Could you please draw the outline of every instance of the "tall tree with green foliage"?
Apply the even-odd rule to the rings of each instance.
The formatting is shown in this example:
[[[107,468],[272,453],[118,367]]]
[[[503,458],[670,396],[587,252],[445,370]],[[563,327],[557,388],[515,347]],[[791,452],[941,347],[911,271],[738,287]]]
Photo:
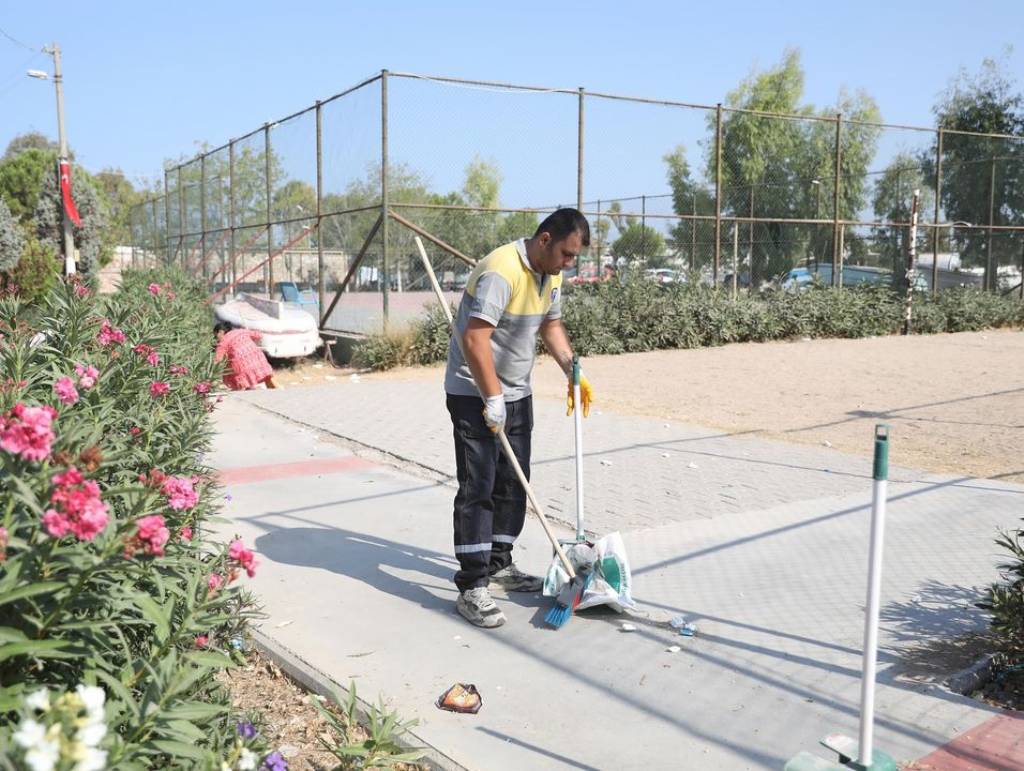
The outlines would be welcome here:
[[[92,273],[109,261],[113,253],[105,201],[95,187],[92,179],[81,167],[75,167],[73,179],[73,197],[81,219],[81,225],[72,227],[75,245],[80,257],[78,270],[83,273]],[[37,237],[44,248],[51,250],[58,254],[63,254],[63,205],[57,181],[56,168],[52,174],[44,174],[33,217]]]
[[[51,152],[55,154],[59,151],[59,145],[44,134],[36,131],[29,131],[15,136],[8,144],[2,160],[8,160],[29,149],[37,149]],[[69,158],[74,161],[74,152],[69,150]]]
[[[714,212],[714,191],[693,178],[684,145],[680,144],[664,156],[669,184],[672,191],[673,211],[681,215],[709,214]],[[709,262],[713,257],[714,223],[706,220],[681,220],[671,227],[669,232],[668,245],[675,255],[683,258],[690,269],[696,269]],[[708,248],[709,239],[713,248]]]
[[[835,107],[818,110],[803,101],[804,75],[798,50],[789,49],[778,66],[751,75],[726,97],[727,106],[762,113],[786,113],[789,118],[743,112],[726,112],[723,118],[721,199],[723,213],[764,219],[831,218],[835,183],[835,123],[814,118],[830,118],[841,112],[845,119],[877,123],[880,114],[874,102],[864,91],[851,95],[842,91]],[[832,260],[832,239],[814,238],[816,228],[775,222],[741,225],[740,238],[749,253],[752,285],[782,273],[809,255],[817,242],[818,259]],[[866,173],[877,143],[878,128],[860,123],[844,123],[841,135],[841,180],[838,217],[853,218],[863,205],[867,192]],[[717,174],[713,143],[708,146],[706,176],[713,180]],[[828,201],[827,216],[822,210],[821,200]],[[709,128],[714,131],[714,117],[709,117]]]
[[[660,267],[665,263],[666,255],[666,242],[664,236],[658,231],[652,227],[638,223],[633,223],[624,229],[612,245],[612,252],[615,257],[623,257],[629,260],[644,260],[649,267]]]
[[[21,226],[11,213],[3,198],[0,196],[0,272],[8,272],[17,266],[24,249],[24,236]]]
[[[946,130],[943,139],[941,204],[948,222],[967,222],[977,225],[1024,225],[1024,97],[1014,79],[1006,72],[1006,64],[993,59],[985,59],[977,73],[961,71],[950,83],[933,108],[938,127]],[[987,230],[956,230],[957,246],[965,266],[984,266],[988,259],[989,246]],[[1017,263],[1024,240],[1024,234],[1010,231],[996,232],[992,244],[993,263]],[[1022,139],[992,138],[950,133],[960,131],[1009,135]],[[933,174],[936,149],[934,146],[925,166],[927,175]]]
[[[875,216],[878,220],[890,223],[910,222],[914,191],[919,190],[919,213],[934,211],[934,193],[930,179],[924,175],[920,158],[906,151],[896,155],[875,182],[872,194],[872,205]],[[904,271],[909,250],[909,228],[889,226],[882,228],[873,243],[883,263],[891,267],[895,275],[899,276]]]
[[[13,216],[25,224],[32,216],[35,210],[44,175],[52,177],[56,174],[57,162],[57,155],[55,151],[33,148],[29,148],[0,161],[0,194],[6,201]]]

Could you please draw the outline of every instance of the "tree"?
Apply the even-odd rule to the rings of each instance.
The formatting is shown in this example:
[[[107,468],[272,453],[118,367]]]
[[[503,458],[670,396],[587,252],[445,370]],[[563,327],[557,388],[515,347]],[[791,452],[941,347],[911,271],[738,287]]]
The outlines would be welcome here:
[[[110,233],[109,239],[113,244],[124,245],[132,243],[131,218],[132,208],[144,199],[144,194],[136,189],[120,169],[106,168],[93,176],[97,187],[104,197],[108,208]]]
[[[112,255],[112,247],[105,204],[92,179],[85,170],[75,166],[73,174],[73,197],[81,219],[81,226],[73,226],[73,235],[80,257],[78,270],[84,273],[90,273],[107,263]],[[59,254],[63,253],[63,206],[57,181],[56,171],[51,174],[44,174],[33,217],[37,237],[44,248]]]
[[[628,260],[646,259],[648,264],[654,267],[660,266],[664,261],[666,246],[664,237],[656,230],[649,226],[635,223],[625,228],[619,237],[612,245],[612,253],[617,257],[624,257]]]
[[[539,225],[539,220],[536,214],[529,212],[512,212],[503,216],[499,223],[495,239],[496,245],[507,243],[522,238],[532,237]]]
[[[776,67],[750,76],[727,96],[727,105],[747,110],[807,117],[807,121],[744,112],[727,112],[722,121],[722,213],[764,219],[822,218],[821,200],[832,202],[835,185],[835,123],[813,119],[833,116],[840,111],[845,118],[869,122],[878,120],[878,110],[872,99],[862,91],[852,96],[842,91],[835,107],[815,112],[814,106],[802,103],[804,76],[798,51],[790,48]],[[753,286],[792,267],[798,259],[806,257],[818,245],[814,256],[832,259],[832,238],[815,238],[821,228],[770,222],[745,225]],[[838,217],[851,219],[865,202],[867,167],[875,151],[878,129],[874,126],[844,123],[841,138],[841,182]],[[713,180],[717,172],[713,145],[707,149],[706,176]],[[714,128],[714,118],[709,116],[709,128]]]
[[[933,108],[938,126],[946,130],[943,141],[941,205],[949,222],[961,221],[979,225],[991,224],[1024,226],[1024,198],[1019,191],[1024,189],[1024,97],[1013,80],[1005,71],[1006,63],[986,58],[977,74],[962,71],[954,78]],[[957,230],[958,248],[964,264],[977,266],[987,264],[989,250],[988,233],[984,230]],[[1024,242],[1024,234],[1012,230],[993,236],[992,251],[995,263],[1016,261]],[[964,131],[1021,136],[1022,140],[992,138],[950,133],[954,131]],[[934,145],[924,169],[930,177],[933,172],[936,149]],[[988,277],[994,287],[995,275]]]
[[[706,214],[714,211],[714,195],[706,186],[693,181],[684,146],[680,144],[664,156],[669,184],[672,190],[673,212],[682,215]],[[705,243],[709,238],[714,241],[714,224],[707,221],[681,220],[669,229],[669,246],[676,255],[685,255],[691,270],[708,262],[714,251],[705,249]]]
[[[0,272],[9,271],[16,267],[24,250],[24,238],[21,226],[13,216],[2,197],[0,197]]]
[[[934,210],[934,191],[928,178],[924,175],[920,158],[905,152],[895,156],[875,183],[872,198],[873,211],[878,219],[887,222],[910,222],[914,189],[919,190],[919,213]],[[895,275],[901,275],[905,269],[909,246],[909,228],[889,227],[883,229],[874,242],[883,261],[889,261]]]
[[[30,131],[15,136],[8,144],[2,160],[8,160],[29,149],[36,149],[51,152],[56,155],[59,151],[59,145],[40,132]],[[69,150],[69,158],[74,161],[74,154]]]
[[[6,201],[13,216],[23,223],[27,222],[35,211],[39,192],[44,176],[55,177],[57,166],[57,154],[53,151],[31,148],[0,160],[0,194]]]

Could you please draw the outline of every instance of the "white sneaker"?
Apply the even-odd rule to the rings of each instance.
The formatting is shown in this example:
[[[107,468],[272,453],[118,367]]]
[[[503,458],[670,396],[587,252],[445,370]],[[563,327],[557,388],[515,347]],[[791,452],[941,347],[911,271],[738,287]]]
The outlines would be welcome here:
[[[505,616],[495,603],[486,587],[477,587],[460,593],[457,602],[457,610],[466,620],[475,625],[485,628],[496,628],[505,623]]]

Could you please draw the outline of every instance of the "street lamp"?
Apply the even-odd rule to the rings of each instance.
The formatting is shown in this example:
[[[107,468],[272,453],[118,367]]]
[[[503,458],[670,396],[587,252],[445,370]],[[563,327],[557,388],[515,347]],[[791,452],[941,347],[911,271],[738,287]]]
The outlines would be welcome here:
[[[65,274],[70,275],[75,273],[74,243],[71,219],[63,198],[64,188],[63,178],[65,174],[70,174],[67,143],[64,122],[63,97],[63,82],[61,66],[60,47],[56,43],[43,48],[42,52],[52,56],[54,65],[53,78],[56,92],[59,151],[58,163],[61,176],[58,193],[61,203],[65,266]],[[25,73],[30,77],[46,81],[50,76],[45,71],[32,69]],[[70,179],[68,179],[68,191],[70,196]]]

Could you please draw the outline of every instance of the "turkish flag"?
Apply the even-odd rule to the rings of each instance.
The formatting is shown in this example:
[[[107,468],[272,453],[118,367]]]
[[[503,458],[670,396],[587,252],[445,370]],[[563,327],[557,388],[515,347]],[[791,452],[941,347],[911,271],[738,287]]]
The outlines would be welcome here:
[[[67,215],[76,226],[81,226],[81,219],[72,196],[71,181],[71,169],[70,164],[66,161],[60,161],[59,166],[61,192],[65,211]]]

